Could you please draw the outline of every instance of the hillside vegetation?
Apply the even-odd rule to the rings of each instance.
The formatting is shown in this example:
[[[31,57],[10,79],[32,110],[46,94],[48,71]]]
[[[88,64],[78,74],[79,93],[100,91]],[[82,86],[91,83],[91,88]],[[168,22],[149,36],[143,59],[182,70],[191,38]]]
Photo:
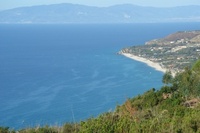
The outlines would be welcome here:
[[[198,61],[190,68],[186,68],[183,72],[179,73],[174,77],[172,77],[170,72],[165,73],[162,80],[163,80],[164,86],[157,90],[153,88],[141,95],[135,96],[137,97],[127,99],[125,103],[116,107],[115,111],[102,114],[95,118],[90,118],[84,121],[77,123],[67,123],[60,127],[52,127],[48,126],[22,129],[18,131],[11,130],[7,127],[1,127],[0,130],[1,133],[15,132],[24,133],[196,133],[200,133],[200,93],[200,61]]]

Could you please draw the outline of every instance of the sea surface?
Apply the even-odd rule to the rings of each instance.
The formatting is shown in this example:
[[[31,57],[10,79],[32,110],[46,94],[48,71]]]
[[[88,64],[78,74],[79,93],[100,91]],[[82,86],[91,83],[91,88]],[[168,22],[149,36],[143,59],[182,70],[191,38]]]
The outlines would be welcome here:
[[[200,30],[200,23],[163,23],[161,24],[77,24],[55,25],[4,25],[0,24],[0,126],[8,126],[17,129],[27,127],[31,127],[39,125],[61,125],[66,122],[78,122],[86,119],[90,117],[95,117],[104,112],[114,110],[116,106],[122,104],[126,99],[143,93],[149,89],[154,88],[159,89],[162,85],[162,77],[163,73],[157,71],[143,63],[132,60],[116,54],[120,49],[134,45],[142,45],[147,41],[157,38],[161,38],[173,32],[187,30]]]

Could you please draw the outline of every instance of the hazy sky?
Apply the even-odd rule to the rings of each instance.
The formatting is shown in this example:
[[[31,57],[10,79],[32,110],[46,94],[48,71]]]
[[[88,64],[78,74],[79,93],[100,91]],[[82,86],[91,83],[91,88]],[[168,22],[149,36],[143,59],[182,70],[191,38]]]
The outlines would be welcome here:
[[[109,6],[119,4],[127,4],[127,3],[144,6],[164,7],[182,6],[185,5],[200,5],[200,0],[0,0],[0,10],[8,9],[18,7],[25,6],[40,5],[49,4],[64,3],[68,3],[81,4],[95,6]]]

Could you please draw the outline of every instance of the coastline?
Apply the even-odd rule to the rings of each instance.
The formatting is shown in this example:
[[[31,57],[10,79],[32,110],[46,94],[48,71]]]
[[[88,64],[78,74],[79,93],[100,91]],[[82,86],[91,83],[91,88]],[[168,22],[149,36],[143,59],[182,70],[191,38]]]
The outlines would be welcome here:
[[[134,54],[120,52],[120,54],[126,57],[137,61],[142,62],[153,68],[158,71],[159,71],[164,73],[168,70],[162,67],[161,66],[159,63],[156,63],[149,60],[148,59],[133,55]],[[173,72],[172,75],[175,75]]]

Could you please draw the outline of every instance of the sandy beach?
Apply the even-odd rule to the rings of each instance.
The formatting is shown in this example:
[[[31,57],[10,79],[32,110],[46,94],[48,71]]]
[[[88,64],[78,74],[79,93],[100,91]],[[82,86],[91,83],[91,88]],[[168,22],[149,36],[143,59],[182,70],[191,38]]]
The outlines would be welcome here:
[[[124,56],[132,59],[138,61],[142,62],[155,69],[158,71],[160,71],[164,73],[168,70],[166,69],[161,67],[159,63],[155,63],[151,61],[141,57],[137,56],[127,53],[119,53],[123,55],[124,55]]]

